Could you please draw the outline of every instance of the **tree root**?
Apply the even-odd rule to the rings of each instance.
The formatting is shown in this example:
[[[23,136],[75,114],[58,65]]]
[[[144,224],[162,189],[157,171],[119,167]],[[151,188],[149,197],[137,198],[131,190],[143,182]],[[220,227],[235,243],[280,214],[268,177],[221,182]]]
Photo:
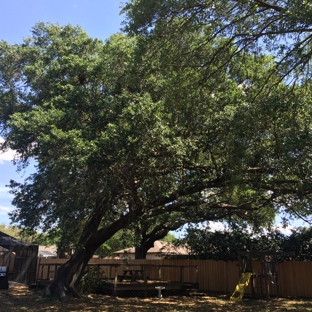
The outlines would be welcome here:
[[[61,281],[57,283],[53,281],[50,283],[43,289],[42,294],[43,297],[50,297],[53,295],[58,294],[58,297],[61,302],[68,302],[71,297],[76,298],[81,298],[81,296],[74,288],[70,286],[66,286],[64,282],[62,281]]]

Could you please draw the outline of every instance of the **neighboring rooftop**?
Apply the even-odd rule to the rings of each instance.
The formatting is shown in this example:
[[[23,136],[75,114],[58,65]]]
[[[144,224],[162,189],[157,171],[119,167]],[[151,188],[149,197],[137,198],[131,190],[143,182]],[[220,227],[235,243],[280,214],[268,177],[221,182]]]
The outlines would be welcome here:
[[[38,255],[39,257],[48,258],[52,258],[57,257],[57,247],[54,245],[50,246],[39,246],[38,251]]]
[[[163,258],[169,256],[185,256],[189,255],[189,249],[185,246],[176,247],[174,244],[162,241],[155,241],[154,246],[148,250],[146,259],[158,259]],[[126,256],[134,259],[135,251],[135,247],[130,247],[132,248],[128,248],[114,252],[115,255],[121,257]]]

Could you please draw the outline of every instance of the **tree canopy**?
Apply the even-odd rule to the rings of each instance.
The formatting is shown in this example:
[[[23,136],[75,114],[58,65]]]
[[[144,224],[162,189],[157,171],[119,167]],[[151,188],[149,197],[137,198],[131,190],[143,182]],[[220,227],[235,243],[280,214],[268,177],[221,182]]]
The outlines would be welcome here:
[[[211,59],[211,63],[218,59],[223,59],[225,65],[227,61],[222,54],[226,51],[230,51],[233,47],[237,48],[228,56],[228,60],[238,53],[248,51],[258,54],[265,52],[274,54],[276,65],[272,71],[268,72],[268,79],[277,69],[282,73],[281,80],[286,76],[288,81],[305,81],[311,78],[310,62],[311,58],[312,29],[311,24],[312,8],[309,1],[291,0],[269,0],[265,1],[259,0],[178,0],[174,1],[162,0],[133,0],[127,2],[124,6],[123,12],[126,13],[125,29],[130,32],[147,36],[156,36],[165,40],[179,37],[181,33],[199,30],[205,34],[189,53],[196,53],[203,46],[207,46],[217,37],[225,39],[223,45],[216,51]]]

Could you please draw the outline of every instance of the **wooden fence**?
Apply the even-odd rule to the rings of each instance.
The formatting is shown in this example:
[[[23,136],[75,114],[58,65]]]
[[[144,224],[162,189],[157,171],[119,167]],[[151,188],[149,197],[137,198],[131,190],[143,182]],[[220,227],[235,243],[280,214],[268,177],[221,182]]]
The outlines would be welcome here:
[[[111,259],[93,259],[88,263],[93,265],[98,266],[106,277],[113,278],[117,272],[119,276],[127,266],[135,266],[143,264],[156,266],[146,267],[146,275],[152,278],[157,278],[159,275],[159,266],[166,265],[187,266],[198,266],[198,277],[199,289],[206,291],[212,291],[228,293],[233,292],[239,280],[239,269],[238,262],[230,262],[206,260],[130,260],[130,264],[125,264],[123,260]],[[291,261],[278,264],[278,280],[269,280],[269,289],[270,295],[278,295],[282,297],[308,297],[312,298],[312,262],[302,262]],[[38,262],[37,279],[46,278],[53,278],[56,268],[66,261],[66,259],[40,259]],[[161,267],[161,273],[162,279],[177,281],[180,279],[180,272],[179,267],[175,268],[171,267]],[[184,281],[192,283],[196,283],[196,269],[192,267],[189,268],[185,267],[184,272]],[[254,262],[254,271],[261,273],[261,263]],[[246,290],[246,294],[250,294],[252,290],[250,284]]]

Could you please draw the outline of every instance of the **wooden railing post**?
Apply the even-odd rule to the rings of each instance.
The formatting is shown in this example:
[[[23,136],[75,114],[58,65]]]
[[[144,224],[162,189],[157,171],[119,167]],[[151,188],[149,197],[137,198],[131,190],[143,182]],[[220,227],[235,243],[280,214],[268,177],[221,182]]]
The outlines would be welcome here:
[[[143,266],[142,267],[143,274],[144,284],[147,284],[147,279],[146,268],[147,267]]]
[[[180,281],[181,283],[184,282],[184,266],[181,266],[180,269]]]
[[[118,277],[117,272],[118,274],[117,267],[119,267],[115,265],[115,271],[114,286],[113,295],[116,296],[117,294],[117,283]]]

